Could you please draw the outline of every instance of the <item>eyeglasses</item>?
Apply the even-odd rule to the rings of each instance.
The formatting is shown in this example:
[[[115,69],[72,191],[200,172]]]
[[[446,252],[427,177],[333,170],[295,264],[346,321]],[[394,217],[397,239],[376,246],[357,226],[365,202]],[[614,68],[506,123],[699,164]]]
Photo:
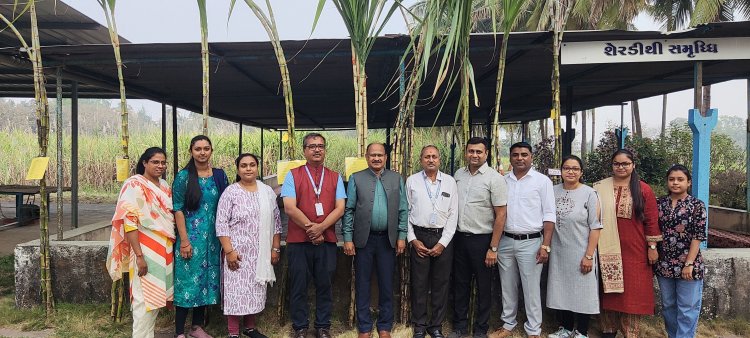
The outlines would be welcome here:
[[[166,161],[151,160],[147,162],[153,165],[161,165],[165,166],[169,163]]]
[[[563,165],[562,170],[566,172],[571,172],[576,173],[581,171],[581,168],[577,167],[570,167],[564,166]]]
[[[308,144],[310,145],[305,145],[305,148],[312,150],[318,149],[319,150],[324,150],[326,149],[326,145],[324,144]]]
[[[634,163],[632,162],[613,162],[612,165],[613,167],[618,168],[626,168],[632,165]]]

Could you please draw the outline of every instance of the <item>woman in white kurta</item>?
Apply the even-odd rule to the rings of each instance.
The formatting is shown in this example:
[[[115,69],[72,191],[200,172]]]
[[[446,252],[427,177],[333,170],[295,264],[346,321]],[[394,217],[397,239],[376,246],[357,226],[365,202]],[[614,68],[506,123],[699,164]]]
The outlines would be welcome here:
[[[597,244],[602,226],[599,217],[599,200],[594,189],[581,183],[583,167],[580,158],[571,154],[562,160],[562,171],[563,183],[555,186],[554,191],[556,202],[557,221],[552,239],[548,270],[547,297],[547,307],[557,309],[560,327],[558,331],[548,336],[551,338],[578,338],[587,337],[589,315],[599,313],[599,304],[596,253]]]
[[[272,264],[276,264],[280,256],[280,236],[281,228],[279,211],[273,189],[257,180],[258,166],[258,158],[251,154],[241,154],[236,161],[238,176],[237,182],[229,186],[222,195],[219,201],[216,219],[216,231],[224,252],[223,277],[223,309],[228,318],[229,337],[239,337],[241,321],[244,315],[244,335],[254,338],[266,337],[255,329],[255,315],[263,310],[265,306],[267,285],[276,281]]]

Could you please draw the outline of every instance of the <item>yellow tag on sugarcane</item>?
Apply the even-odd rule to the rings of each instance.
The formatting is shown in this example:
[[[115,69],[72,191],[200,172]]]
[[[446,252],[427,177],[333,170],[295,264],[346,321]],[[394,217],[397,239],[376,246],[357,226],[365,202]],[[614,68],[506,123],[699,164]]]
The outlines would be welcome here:
[[[293,160],[289,161],[277,161],[277,181],[279,185],[283,184],[286,176],[290,170],[301,166],[306,164],[306,160]]]
[[[555,118],[558,116],[557,112],[555,108],[552,108],[550,111],[550,118],[554,119]]]
[[[348,181],[350,176],[354,173],[369,168],[365,157],[345,157],[345,181]]]
[[[284,143],[288,142],[289,138],[289,136],[288,132],[284,132],[282,135],[282,143]]]
[[[43,178],[48,166],[49,162],[49,157],[37,157],[32,160],[29,169],[27,173],[26,180],[40,180]]]
[[[129,164],[129,160],[127,159],[117,159],[116,162],[117,181],[119,182],[123,182],[128,178],[130,173]]]

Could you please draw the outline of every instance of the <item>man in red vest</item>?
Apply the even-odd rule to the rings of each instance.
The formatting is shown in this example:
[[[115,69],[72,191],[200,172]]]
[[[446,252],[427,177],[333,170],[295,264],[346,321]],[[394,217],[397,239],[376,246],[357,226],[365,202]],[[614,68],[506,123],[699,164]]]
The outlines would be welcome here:
[[[332,300],[332,279],[336,264],[337,240],[335,234],[334,225],[344,214],[346,195],[342,179],[338,173],[323,166],[326,152],[325,138],[319,133],[308,133],[303,140],[303,149],[306,165],[290,170],[286,176],[281,191],[285,211],[288,217],[287,252],[290,281],[290,309],[295,338],[306,338],[309,322],[309,313],[307,296],[308,276],[312,276],[316,287],[316,311],[314,327],[318,338],[330,338]]]

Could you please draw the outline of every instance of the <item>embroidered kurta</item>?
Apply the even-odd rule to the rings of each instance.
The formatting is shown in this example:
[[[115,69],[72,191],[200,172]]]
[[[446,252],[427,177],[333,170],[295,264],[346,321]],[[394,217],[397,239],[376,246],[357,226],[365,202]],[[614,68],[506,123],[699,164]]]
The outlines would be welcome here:
[[[603,309],[632,314],[645,314],[652,315],[654,311],[654,298],[653,275],[652,267],[648,264],[647,247],[648,247],[647,238],[660,239],[661,235],[658,224],[658,213],[655,195],[646,182],[640,182],[641,193],[644,199],[644,221],[637,220],[632,210],[632,200],[629,187],[614,187],[614,191],[617,215],[617,225],[622,255],[624,287],[624,293],[604,293],[601,300]]]
[[[261,223],[259,198],[269,198],[269,205],[273,206],[273,223],[270,227],[274,234],[281,234],[280,216],[275,193],[267,186],[259,186],[259,192],[249,192],[243,189],[239,184],[235,183],[228,187],[220,199],[216,219],[216,235],[230,237],[233,249],[237,251],[241,259],[238,270],[230,271],[225,260],[222,268],[223,290],[223,306],[225,315],[243,315],[260,313],[265,307],[267,287],[265,283],[255,282],[256,266],[255,262],[258,257]]]
[[[139,174],[126,180],[123,184],[112,221],[112,228],[106,265],[111,278],[116,281],[120,279],[127,267],[132,288],[134,278],[138,278],[143,292],[146,311],[151,311],[166,306],[168,302],[173,300],[173,245],[175,238],[171,191],[166,181],[160,180],[159,187]],[[139,231],[139,238],[141,249],[148,267],[148,273],[140,278],[134,270],[136,266],[136,257],[125,237],[125,232]]]
[[[581,261],[585,256],[591,230],[602,229],[597,210],[598,196],[593,188],[583,185],[573,190],[565,190],[561,184],[554,186],[557,219],[551,244],[552,250],[549,256],[547,292],[547,307],[555,309],[572,311],[577,313],[592,314],[599,314],[598,275],[598,265],[594,254],[593,270],[586,274],[581,273],[580,268]]]
[[[218,303],[220,288],[220,257],[221,247],[215,232],[215,219],[217,206],[220,194],[213,177],[199,177],[198,181],[202,194],[198,209],[193,211],[185,210],[185,195],[187,187],[188,175],[187,170],[183,169],[177,175],[173,184],[174,211],[182,211],[185,217],[185,226],[193,251],[193,256],[189,259],[184,259],[179,253],[181,241],[178,235],[175,247],[175,305],[188,308]]]
[[[682,270],[687,257],[692,240],[706,241],[706,211],[705,204],[700,200],[688,194],[687,198],[678,201],[673,209],[670,196],[660,197],[658,201],[659,217],[659,225],[663,235],[663,241],[658,244],[659,259],[654,268],[656,274],[661,277],[681,279]],[[693,273],[693,279],[703,279],[704,269],[702,254],[699,250],[694,262]]]

